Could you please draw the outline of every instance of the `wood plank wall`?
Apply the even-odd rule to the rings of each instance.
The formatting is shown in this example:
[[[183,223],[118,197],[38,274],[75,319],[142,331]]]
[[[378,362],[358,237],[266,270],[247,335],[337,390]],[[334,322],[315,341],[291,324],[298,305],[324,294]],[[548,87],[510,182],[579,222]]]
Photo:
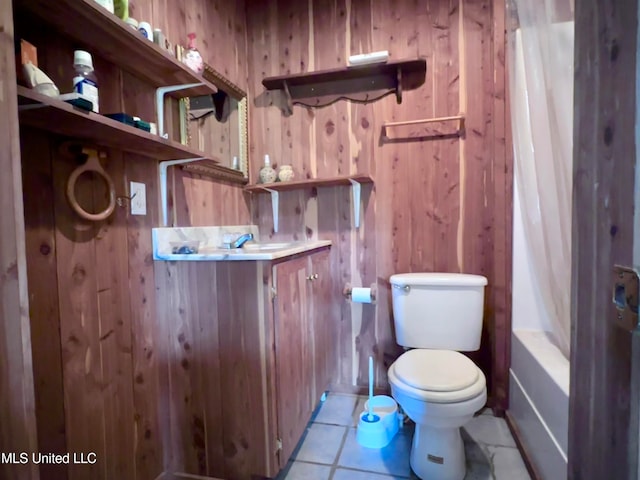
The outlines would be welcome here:
[[[302,190],[280,194],[280,232],[273,233],[270,199],[264,194],[252,198],[252,221],[259,225],[262,237],[281,240],[319,238],[332,240],[331,267],[337,285],[364,286],[376,283],[380,293],[377,305],[354,305],[338,298],[331,314],[340,325],[336,361],[335,389],[359,389],[367,384],[367,358],[372,354],[376,360],[377,387],[387,387],[386,370],[400,352],[393,335],[389,276],[398,272],[435,271],[478,273],[488,277],[482,348],[473,356],[487,375],[491,404],[499,410],[506,409],[510,326],[512,157],[508,147],[505,93],[505,2],[488,0],[401,0],[390,2],[367,0],[294,1],[280,0],[268,2],[250,1],[248,7],[249,88],[253,99],[250,124],[251,175],[254,180],[265,153],[277,164],[291,164],[298,178],[312,178],[354,173],[370,173],[375,179],[375,187],[363,186],[362,224],[354,230],[349,189],[345,187]],[[342,101],[318,110],[296,106],[291,117],[284,116],[278,107],[283,101],[278,93],[265,91],[260,82],[264,77],[345,66],[349,55],[387,49],[392,59],[426,57],[428,78],[419,90],[404,92],[401,106],[391,96],[366,106]],[[393,141],[381,138],[381,126],[386,122],[455,115],[462,111],[466,115],[465,138],[429,138],[420,127],[395,129]]]
[[[64,197],[64,184],[75,163],[57,150],[62,139],[25,128],[21,132],[30,310],[33,347],[38,447],[21,449],[55,453],[96,451],[98,459],[96,466],[66,465],[42,466],[39,474],[46,479],[119,478],[152,480],[164,471],[171,449],[168,391],[170,365],[169,336],[177,326],[159,326],[156,308],[156,292],[151,247],[151,228],[160,225],[156,161],[111,149],[105,164],[115,183],[117,194],[127,196],[130,181],[144,182],[147,189],[147,216],[130,216],[126,208],[118,208],[107,222],[91,225],[84,223],[71,212]],[[138,0],[131,2],[131,15],[161,28],[174,43],[186,38],[186,32],[196,31],[198,47],[206,60],[234,82],[246,89],[246,49],[243,2]],[[194,176],[173,168],[170,177],[170,217],[179,225],[213,225],[249,223],[249,208],[241,187]],[[101,111],[130,111],[144,118],[154,118],[153,91],[133,77],[93,55],[101,87]],[[72,51],[78,46],[39,27],[37,22],[26,26],[19,18],[15,21],[20,33],[37,45],[40,63],[64,92],[70,89]],[[99,205],[104,194],[101,181],[83,176],[77,191],[89,205]],[[15,92],[6,94],[3,98],[15,98]],[[13,52],[13,40],[7,40]]]
[[[37,449],[37,438],[31,349],[32,345],[31,330],[28,315],[28,301],[25,241],[25,230],[21,192],[19,133],[17,125],[17,111],[16,88],[14,82],[5,80],[15,78],[14,47],[14,33],[11,1],[3,1],[0,5],[0,85],[0,184],[0,230],[2,237],[0,244],[0,452],[29,452]],[[34,464],[14,465],[0,462],[0,478],[23,480],[39,478],[37,469]]]

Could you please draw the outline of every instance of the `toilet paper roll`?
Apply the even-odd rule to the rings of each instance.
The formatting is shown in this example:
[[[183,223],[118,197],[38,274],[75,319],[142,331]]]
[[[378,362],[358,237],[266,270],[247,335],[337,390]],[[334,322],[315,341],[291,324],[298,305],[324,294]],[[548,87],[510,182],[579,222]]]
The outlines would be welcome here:
[[[353,288],[351,294],[351,298],[352,302],[359,303],[365,303],[369,304],[372,303],[371,288],[365,288],[359,287],[357,288]]]

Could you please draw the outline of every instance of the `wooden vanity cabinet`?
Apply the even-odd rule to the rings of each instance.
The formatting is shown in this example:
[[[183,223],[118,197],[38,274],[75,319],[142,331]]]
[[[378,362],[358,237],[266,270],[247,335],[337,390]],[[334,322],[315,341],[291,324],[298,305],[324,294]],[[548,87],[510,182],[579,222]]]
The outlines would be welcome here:
[[[328,315],[332,289],[329,268],[329,248],[274,261],[155,262],[156,283],[161,335],[168,341],[160,360],[168,372],[168,381],[162,382],[170,430],[168,472],[242,480],[275,476],[287,463],[324,391],[328,388],[334,355],[333,326],[338,321]]]
[[[328,322],[333,320],[326,315],[330,292],[330,281],[327,252],[321,252],[306,257],[302,257],[278,264],[273,267],[273,274],[275,294],[274,299],[274,325],[277,410],[279,439],[281,446],[279,457],[280,468],[284,466],[291,455],[303,433],[312,413],[329,383],[330,348],[328,334]]]

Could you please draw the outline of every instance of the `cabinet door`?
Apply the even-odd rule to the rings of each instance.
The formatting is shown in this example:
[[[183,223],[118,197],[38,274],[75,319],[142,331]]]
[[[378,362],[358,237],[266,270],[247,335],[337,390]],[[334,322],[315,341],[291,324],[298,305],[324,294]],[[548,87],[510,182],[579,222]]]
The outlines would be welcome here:
[[[329,268],[329,251],[323,251],[310,256],[310,271],[312,279],[310,286],[309,314],[313,352],[313,366],[314,384],[313,401],[315,406],[323,392],[328,389],[334,360],[335,344],[334,331],[339,319],[332,318],[331,278]]]
[[[282,444],[280,455],[280,466],[284,467],[303,433],[312,413],[314,403],[313,394],[314,387],[312,345],[309,336],[309,319],[308,278],[307,257],[303,257],[278,264],[275,268],[275,274],[277,294],[274,307],[275,319],[275,356],[277,383],[277,402],[278,428]]]

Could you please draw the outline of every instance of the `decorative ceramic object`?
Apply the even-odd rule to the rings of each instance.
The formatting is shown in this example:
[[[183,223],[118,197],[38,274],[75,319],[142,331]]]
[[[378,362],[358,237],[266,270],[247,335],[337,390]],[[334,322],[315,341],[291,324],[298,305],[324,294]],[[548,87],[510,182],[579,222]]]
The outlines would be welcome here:
[[[200,53],[195,46],[195,42],[196,34],[191,32],[188,36],[189,40],[188,45],[188,49],[185,51],[183,61],[189,68],[197,73],[202,73],[204,69],[204,64],[203,59]]]
[[[290,181],[294,178],[294,173],[291,165],[283,165],[279,167],[278,176],[278,177],[281,182],[285,182]]]
[[[264,160],[264,165],[261,169],[259,173],[260,181],[262,183],[272,183],[276,181],[277,175],[275,170],[271,167],[269,155],[265,155]]]

